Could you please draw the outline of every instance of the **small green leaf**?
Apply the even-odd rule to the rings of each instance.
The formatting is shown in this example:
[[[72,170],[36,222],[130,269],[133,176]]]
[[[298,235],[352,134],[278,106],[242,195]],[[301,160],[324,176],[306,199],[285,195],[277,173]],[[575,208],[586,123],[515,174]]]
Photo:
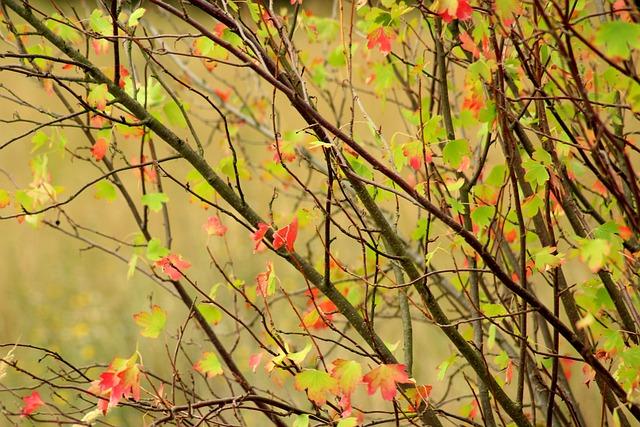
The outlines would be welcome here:
[[[161,259],[169,254],[169,249],[165,248],[161,243],[160,240],[154,238],[149,241],[147,246],[146,257],[152,261],[156,261]]]
[[[540,186],[544,185],[549,179],[549,175],[546,168],[543,164],[533,160],[527,160],[523,162],[523,166],[525,170],[525,180],[531,184],[536,184]]]
[[[358,419],[355,417],[350,417],[339,420],[337,427],[356,427],[358,424]]]
[[[212,325],[216,325],[221,322],[222,316],[222,312],[215,306],[211,304],[207,303],[202,303],[197,305],[197,308],[207,322]]]
[[[95,186],[96,189],[95,196],[98,199],[103,199],[108,201],[112,201],[116,199],[117,195],[116,189],[114,185],[106,179],[99,181]]]
[[[183,128],[187,126],[186,120],[179,105],[172,99],[171,99],[164,104],[163,110],[170,124]],[[184,105],[182,107],[186,109]]]
[[[33,147],[31,151],[34,152],[36,151],[45,145],[49,140],[49,138],[47,134],[41,130],[38,130],[34,135],[31,140]]]
[[[129,17],[128,22],[128,26],[133,27],[138,25],[139,21],[140,18],[145,14],[146,10],[145,8],[137,8],[137,9],[133,11]]]
[[[564,254],[560,253],[554,254],[552,253],[556,251],[556,247],[545,247],[540,250],[534,255],[534,260],[536,268],[540,270],[546,271],[552,268],[559,266],[562,262]]]
[[[162,209],[163,203],[167,203],[169,201],[169,197],[163,193],[149,193],[144,195],[143,195],[141,200],[143,205],[148,206],[152,211],[157,212]]]
[[[301,414],[297,415],[293,423],[292,427],[308,427],[309,425],[309,415],[307,414]]]

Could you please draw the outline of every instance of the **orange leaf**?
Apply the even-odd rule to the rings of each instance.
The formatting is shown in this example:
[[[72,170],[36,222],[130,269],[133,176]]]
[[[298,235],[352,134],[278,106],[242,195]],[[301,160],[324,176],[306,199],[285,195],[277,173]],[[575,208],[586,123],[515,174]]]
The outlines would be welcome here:
[[[397,392],[396,385],[400,383],[411,383],[412,381],[409,377],[404,364],[388,364],[386,365],[381,365],[371,371],[363,377],[363,382],[367,384],[368,388],[368,394],[372,395],[379,389],[384,400],[393,400]]]

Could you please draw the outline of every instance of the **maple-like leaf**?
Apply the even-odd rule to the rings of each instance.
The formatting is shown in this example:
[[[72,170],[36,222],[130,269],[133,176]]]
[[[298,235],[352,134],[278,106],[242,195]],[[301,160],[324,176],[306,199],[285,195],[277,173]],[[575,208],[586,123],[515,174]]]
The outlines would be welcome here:
[[[228,227],[221,222],[219,217],[215,216],[210,216],[207,220],[207,222],[202,226],[209,236],[213,235],[218,236],[224,236],[228,230]]]
[[[354,391],[356,386],[361,382],[362,376],[362,370],[360,365],[358,362],[350,360],[337,359],[332,362],[331,376],[335,378],[338,382],[340,392],[346,394],[350,394]]]
[[[115,406],[124,398],[132,398],[137,401],[140,399],[140,367],[137,361],[137,354],[127,359],[116,357],[105,371],[101,374],[99,379],[93,382],[90,387],[89,391],[102,397],[98,402],[98,407],[105,415],[110,408]]]
[[[328,395],[337,395],[339,388],[338,381],[326,372],[313,369],[307,369],[295,375],[295,387],[299,390],[306,390],[309,399],[319,405],[325,405]]]
[[[173,280],[179,280],[182,276],[181,271],[185,270],[191,267],[191,264],[187,261],[183,259],[180,255],[170,254],[166,256],[155,262],[155,266],[161,268],[165,274],[166,274]]]
[[[258,224],[258,228],[255,232],[251,234],[252,239],[254,242],[254,253],[262,251],[266,247],[264,244],[263,239],[266,233],[270,227],[268,224],[262,222]]]
[[[368,388],[368,394],[372,395],[379,389],[384,400],[393,400],[397,393],[396,386],[397,384],[406,383],[411,383],[412,381],[409,377],[404,364],[384,364],[372,370],[363,377],[363,382],[367,384]]]
[[[212,352],[205,352],[200,360],[195,363],[194,368],[198,371],[204,374],[208,377],[212,377],[223,374],[223,370],[219,360],[216,354]]]
[[[289,252],[294,252],[294,244],[297,237],[298,227],[298,220],[296,215],[290,224],[278,230],[274,233],[273,242],[273,247],[277,250],[284,245]]]
[[[392,49],[391,45],[396,36],[395,32],[390,29],[386,29],[385,27],[381,27],[369,33],[367,37],[368,41],[367,47],[372,50],[377,44],[381,53],[385,56],[390,53]]]
[[[44,403],[38,391],[34,391],[28,396],[22,398],[24,404],[21,412],[21,416],[24,417],[30,415],[43,405]]]
[[[151,312],[140,312],[133,315],[134,320],[137,325],[142,328],[141,333],[142,336],[150,338],[157,338],[165,326],[166,324],[166,312],[160,307],[156,305],[152,305]]]

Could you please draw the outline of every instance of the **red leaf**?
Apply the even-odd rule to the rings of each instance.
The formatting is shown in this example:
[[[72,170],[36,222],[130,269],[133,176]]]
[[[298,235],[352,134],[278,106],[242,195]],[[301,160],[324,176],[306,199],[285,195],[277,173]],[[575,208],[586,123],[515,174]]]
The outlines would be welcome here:
[[[251,235],[252,239],[255,243],[254,248],[254,253],[263,251],[266,247],[262,241],[267,231],[271,227],[265,223],[258,223],[258,230]]]
[[[163,271],[166,274],[173,280],[179,280],[182,276],[181,271],[187,269],[192,266],[188,261],[184,260],[180,255],[171,254],[155,262],[155,267],[160,267]]]
[[[473,11],[469,4],[469,0],[450,0],[446,1],[440,1],[437,14],[446,22],[449,23],[456,19],[464,21],[470,19]]]
[[[388,364],[386,365],[381,365],[371,371],[363,377],[363,382],[367,384],[368,388],[368,394],[372,395],[379,389],[384,400],[392,401],[397,392],[396,385],[400,383],[411,383],[412,381],[409,377],[404,364]]]
[[[264,354],[265,353],[261,351],[261,352],[251,355],[249,359],[249,366],[255,374],[257,368],[259,365],[261,361]]]
[[[298,227],[298,220],[295,216],[290,224],[278,230],[274,234],[273,243],[273,247],[277,250],[284,245],[289,253],[294,251],[294,244],[297,237]]]
[[[232,92],[229,89],[225,90],[217,88],[215,90],[214,88],[214,92],[223,102],[227,102],[230,98]]]
[[[37,391],[33,391],[31,395],[23,397],[24,405],[21,412],[21,417],[25,417],[31,414],[44,404],[39,393]]]
[[[216,216],[212,216],[207,219],[207,222],[203,226],[204,229],[210,237],[212,235],[223,237],[228,230],[228,227],[221,223],[220,218]]]
[[[119,358],[115,358],[111,363],[105,372],[101,374],[99,379],[93,382],[90,387],[89,391],[102,397],[98,402],[98,408],[105,414],[112,407],[117,406],[120,400],[128,398],[132,398],[137,401],[140,399],[140,366],[137,362],[137,355],[134,354],[131,358],[127,359]]]
[[[391,51],[391,44],[396,36],[393,30],[388,30],[383,27],[381,27],[371,32],[367,37],[368,41],[367,47],[372,50],[377,44],[379,47],[379,51],[384,55],[388,55]]]
[[[108,148],[109,143],[108,142],[105,138],[98,138],[93,146],[91,150],[91,153],[97,161],[99,161],[103,159],[105,155]]]

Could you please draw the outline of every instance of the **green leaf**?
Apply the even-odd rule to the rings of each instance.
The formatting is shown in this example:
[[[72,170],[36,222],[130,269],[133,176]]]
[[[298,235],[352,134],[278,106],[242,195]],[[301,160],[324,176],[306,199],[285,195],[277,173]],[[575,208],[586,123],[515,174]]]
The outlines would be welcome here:
[[[540,186],[544,185],[549,179],[549,175],[546,168],[543,164],[533,160],[527,160],[523,162],[523,166],[525,170],[525,180],[531,184],[536,184]]]
[[[414,230],[411,236],[412,240],[419,240],[423,239],[426,235],[427,229],[427,218],[425,217],[421,217],[423,218],[418,219],[416,228]]]
[[[474,223],[478,225],[481,229],[489,225],[494,216],[495,212],[495,206],[478,206],[471,214],[471,218]]]
[[[186,120],[178,104],[171,98],[163,107],[163,111],[167,118],[170,124],[183,128],[187,126]],[[184,105],[182,107],[186,109]]]
[[[507,311],[505,307],[502,304],[484,303],[481,306],[481,310],[486,316],[491,317],[506,315]]]
[[[562,253],[554,254],[552,253],[556,251],[556,247],[545,247],[540,250],[534,255],[534,260],[536,268],[540,270],[546,271],[552,268],[559,266],[562,262],[564,256]]]
[[[579,252],[581,260],[587,263],[589,269],[593,272],[599,271],[603,266],[607,257],[611,251],[611,245],[607,240],[601,239],[585,239],[580,242]]]
[[[309,425],[309,415],[307,414],[301,414],[297,415],[293,423],[292,427],[308,427]]]
[[[38,130],[31,139],[31,141],[33,145],[31,152],[35,152],[36,151],[45,145],[49,140],[49,138],[47,134],[41,130]]]
[[[440,364],[437,368],[438,372],[437,376],[438,380],[442,381],[445,377],[447,371],[450,366],[456,361],[457,357],[455,353],[441,363]]]
[[[495,165],[491,170],[487,176],[484,181],[487,184],[492,185],[495,187],[500,187],[504,182],[504,178],[507,173],[507,165]]]
[[[154,305],[151,310],[151,312],[141,312],[134,314],[133,318],[138,326],[142,328],[141,333],[142,337],[157,338],[166,325],[166,312],[161,307]]]
[[[165,248],[161,243],[159,239],[154,238],[149,241],[147,245],[146,256],[150,261],[156,261],[161,259],[169,254],[169,249]]]
[[[337,427],[356,427],[358,424],[358,419],[355,417],[350,417],[339,420]]]
[[[145,8],[137,8],[137,9],[133,11],[129,17],[128,22],[128,26],[133,27],[138,25],[139,21],[140,18],[145,14],[146,10]]]
[[[521,207],[524,218],[531,218],[535,216],[544,205],[544,202],[542,198],[536,194],[531,197],[524,202]]]
[[[469,145],[467,141],[463,139],[456,139],[448,142],[443,150],[443,160],[453,168],[458,168],[462,162],[462,158],[469,155]]]
[[[148,193],[143,195],[141,199],[142,204],[148,206],[152,211],[157,212],[162,209],[163,203],[167,203],[169,201],[169,197],[163,193]]]
[[[90,15],[89,20],[90,28],[97,33],[104,35],[112,35],[112,28],[111,23],[109,18],[103,15],[102,11],[98,9],[94,9]]]
[[[99,181],[95,186],[96,189],[95,196],[98,199],[103,199],[108,201],[112,201],[116,199],[117,195],[116,189],[114,185],[106,179]]]
[[[602,24],[596,33],[596,41],[604,50],[608,56],[624,59],[629,59],[631,54],[631,48],[637,48],[640,44],[640,25],[636,23],[625,22],[625,21],[616,20]]]
[[[216,325],[221,322],[222,317],[222,313],[220,309],[213,305],[209,303],[201,303],[196,306],[198,310],[202,315],[206,321],[208,323],[212,325]]]

